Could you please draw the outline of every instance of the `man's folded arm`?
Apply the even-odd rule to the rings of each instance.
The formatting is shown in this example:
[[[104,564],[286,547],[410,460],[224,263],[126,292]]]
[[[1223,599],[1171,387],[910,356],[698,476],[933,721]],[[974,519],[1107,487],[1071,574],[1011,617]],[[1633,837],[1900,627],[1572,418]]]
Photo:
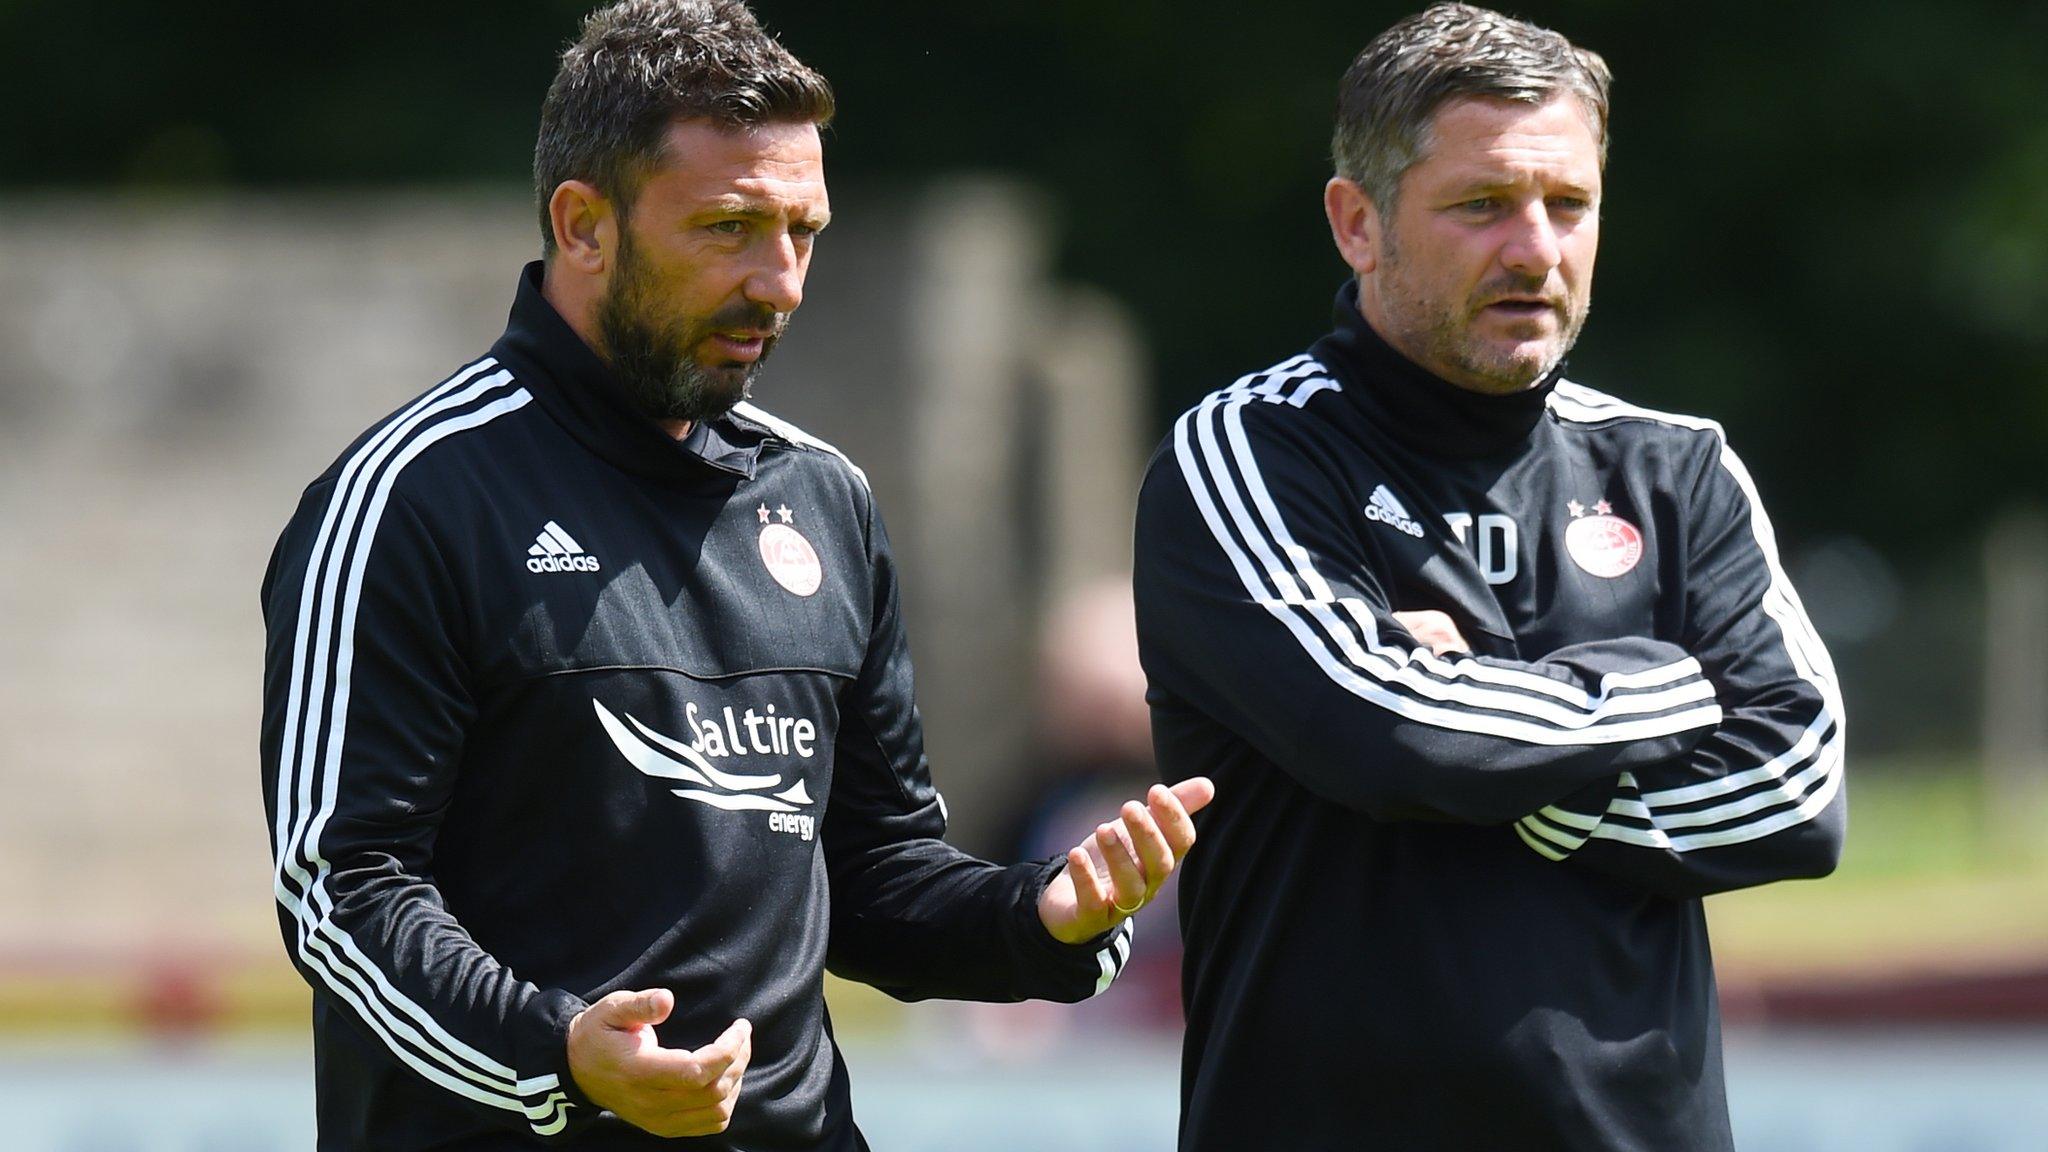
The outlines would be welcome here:
[[[1845,721],[1836,671],[1779,562],[1773,530],[1744,467],[1714,426],[1691,502],[1684,643],[1699,658],[1718,691],[1726,714],[1718,728],[1687,755],[1635,767],[1604,793],[1592,792],[1535,810],[1516,826],[1534,850],[1663,895],[1698,896],[1780,880],[1824,876],[1836,865],[1846,828]]]
[[[1647,639],[1622,639],[1575,645],[1533,662],[1434,654],[1395,619],[1391,603],[1343,483],[1277,430],[1297,414],[1253,397],[1207,403],[1183,416],[1150,469],[1138,506],[1135,585],[1141,646],[1149,679],[1236,734],[1314,794],[1377,818],[1505,824],[1586,787],[1612,789],[1619,773],[1683,755],[1719,723],[1722,713],[1698,663],[1676,645]]]
[[[578,996],[522,981],[472,940],[429,878],[432,844],[462,756],[462,734],[474,714],[447,622],[462,618],[434,544],[408,504],[364,469],[311,487],[274,553],[262,594],[267,629],[262,754],[266,810],[271,822],[275,895],[287,951],[315,991],[399,1066],[500,1125],[542,1137],[565,1137],[595,1115],[568,1075],[565,1039],[570,1021],[586,1005]]]

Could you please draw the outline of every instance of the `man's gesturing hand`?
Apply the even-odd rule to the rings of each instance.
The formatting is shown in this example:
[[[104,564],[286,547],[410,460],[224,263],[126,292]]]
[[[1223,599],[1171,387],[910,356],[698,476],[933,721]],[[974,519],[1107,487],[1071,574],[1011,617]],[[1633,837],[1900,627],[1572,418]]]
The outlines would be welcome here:
[[[745,1019],[736,1020],[714,1042],[693,1051],[661,1047],[653,1026],[668,1018],[674,1006],[674,994],[664,988],[637,992],[613,992],[574,1017],[567,1038],[570,1071],[589,1100],[634,1125],[662,1138],[705,1135],[723,1132],[729,1124],[751,1053],[751,1024]]]
[[[1038,913],[1050,935],[1064,943],[1081,943],[1109,929],[1148,903],[1185,856],[1197,837],[1190,815],[1208,804],[1216,791],[1207,777],[1195,777],[1168,788],[1157,784],[1149,790],[1146,803],[1125,802],[1118,820],[1100,825],[1093,836],[1068,852],[1066,866],[1048,885],[1038,901]]]

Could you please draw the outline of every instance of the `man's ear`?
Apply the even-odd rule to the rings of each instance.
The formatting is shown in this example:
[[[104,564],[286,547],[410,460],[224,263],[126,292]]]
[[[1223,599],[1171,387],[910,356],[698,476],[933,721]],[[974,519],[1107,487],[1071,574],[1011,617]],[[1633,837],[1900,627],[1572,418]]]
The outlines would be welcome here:
[[[1340,175],[1326,182],[1324,198],[1325,208],[1334,243],[1345,263],[1360,277],[1368,275],[1376,268],[1383,244],[1383,231],[1381,218],[1372,200],[1358,184]]]
[[[549,214],[556,244],[555,259],[574,271],[591,275],[603,274],[609,267],[618,244],[619,219],[609,200],[592,185],[579,179],[559,184],[549,198]]]

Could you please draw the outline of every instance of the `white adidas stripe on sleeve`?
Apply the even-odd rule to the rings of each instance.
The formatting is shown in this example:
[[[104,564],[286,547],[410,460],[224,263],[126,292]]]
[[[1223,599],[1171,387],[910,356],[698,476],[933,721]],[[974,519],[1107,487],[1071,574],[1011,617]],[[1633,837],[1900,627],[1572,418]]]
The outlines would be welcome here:
[[[1342,389],[1309,357],[1296,357],[1269,373],[1251,374],[1184,414],[1174,428],[1175,457],[1200,513],[1252,598],[1278,620],[1331,679],[1356,695],[1407,718],[1436,726],[1546,745],[1607,743],[1664,735],[1720,723],[1720,711],[1695,659],[1603,679],[1597,695],[1543,676],[1466,660],[1446,661],[1423,649],[1405,650],[1382,643],[1369,605],[1353,597],[1338,597],[1288,530],[1285,519],[1269,492],[1244,430],[1242,410],[1254,401],[1297,407],[1323,389]]]
[[[1643,794],[1627,774],[1602,819],[1548,807],[1518,823],[1517,830],[1533,849],[1557,859],[1593,838],[1677,852],[1745,842],[1767,836],[1812,818],[1827,807],[1842,786],[1845,749],[1844,710],[1834,666],[1782,567],[1773,530],[1748,471],[1730,447],[1718,422],[1642,408],[1571,382],[1560,382],[1548,405],[1560,419],[1581,424],[1628,418],[1713,433],[1721,466],[1731,475],[1747,501],[1752,534],[1771,574],[1761,607],[1779,628],[1793,670],[1816,689],[1823,703],[1813,719],[1785,750],[1760,764],[1711,781]],[[1725,798],[1722,802],[1700,807],[1701,802]]]
[[[359,447],[342,468],[313,544],[300,599],[277,788],[275,895],[298,923],[298,955],[398,1058],[429,1081],[466,1099],[523,1115],[538,1135],[553,1135],[565,1127],[570,1106],[555,1074],[521,1078],[515,1070],[448,1033],[423,1007],[402,993],[333,918],[333,900],[324,887],[331,866],[320,853],[320,836],[336,806],[347,716],[356,616],[371,548],[393,485],[406,464],[442,438],[485,424],[530,402],[531,396],[503,370],[483,376],[496,362],[487,358],[461,371],[396,415]],[[346,584],[341,581],[344,559],[349,559]],[[324,728],[326,755],[318,755]]]
[[[1106,990],[1121,972],[1128,961],[1134,939],[1135,923],[1134,919],[1126,919],[1116,927],[1102,949],[1096,953],[1100,974],[1091,996],[1099,995]]]

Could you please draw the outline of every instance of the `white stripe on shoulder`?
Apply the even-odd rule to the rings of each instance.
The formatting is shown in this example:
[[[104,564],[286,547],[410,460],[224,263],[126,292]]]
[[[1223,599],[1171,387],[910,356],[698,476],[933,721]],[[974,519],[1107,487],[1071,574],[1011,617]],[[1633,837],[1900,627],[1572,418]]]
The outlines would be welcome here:
[[[1297,358],[1211,395],[1175,423],[1175,454],[1195,504],[1252,599],[1278,620],[1331,679],[1354,694],[1408,718],[1436,726],[1540,744],[1593,744],[1660,735],[1719,723],[1720,712],[1696,662],[1688,658],[1667,667],[1605,679],[1597,695],[1532,673],[1463,661],[1443,661],[1424,649],[1406,650],[1381,643],[1371,607],[1355,597],[1339,597],[1315,567],[1310,552],[1296,542],[1267,487],[1245,431],[1242,409],[1253,399],[1292,405],[1331,383],[1313,373],[1321,367]],[[1654,689],[1635,695],[1616,694],[1639,686]]]
[[[356,620],[366,565],[393,486],[406,465],[433,444],[455,433],[482,426],[531,402],[532,396],[504,370],[482,376],[495,362],[486,358],[458,373],[390,419],[352,454],[341,470],[308,559],[294,641],[292,673],[278,779],[274,893],[298,925],[298,952],[305,965],[382,1040],[395,1057],[438,1086],[481,1104],[522,1114],[539,1135],[561,1131],[570,1106],[554,1074],[519,1079],[516,1071],[452,1036],[417,1002],[402,993],[333,918],[334,900],[324,887],[331,866],[320,854],[319,838],[335,807],[346,726]],[[315,802],[314,779],[324,769],[324,786]],[[343,560],[352,556],[345,585],[341,580]],[[327,755],[317,753],[324,726]]]
[[[1305,376],[1325,374],[1321,366],[1309,353],[1300,353],[1268,368],[1245,374],[1221,391],[1227,393],[1250,387],[1262,386],[1269,381],[1299,379]]]
[[[1631,789],[1615,797],[1609,813],[1648,820],[1649,829],[1603,823],[1589,832],[1592,837],[1675,851],[1745,842],[1803,822],[1824,809],[1840,789],[1844,760],[1844,708],[1833,663],[1782,567],[1774,531],[1747,468],[1729,446],[1723,426],[1710,419],[1643,408],[1579,384],[1563,380],[1553,392],[1547,405],[1558,418],[1576,423],[1596,423],[1623,417],[1713,433],[1721,467],[1728,472],[1747,501],[1752,535],[1771,576],[1760,607],[1778,625],[1794,672],[1816,688],[1823,703],[1812,720],[1785,750],[1759,764],[1710,781],[1636,796]],[[1768,783],[1770,787],[1717,805],[1680,812],[1672,809],[1742,792]],[[1708,831],[1673,835],[1676,829],[1721,824],[1746,817],[1747,821]]]
[[[393,436],[398,435],[427,406],[434,404],[496,364],[488,357],[463,369],[388,420],[349,458],[338,477],[310,554],[308,572],[298,608],[293,660],[294,677],[290,686],[280,762],[279,797],[275,844],[287,843],[285,819],[291,807],[286,802],[285,787],[289,773],[283,769],[294,763],[298,718],[302,702],[300,689],[318,574],[326,562],[328,544],[343,503],[342,495],[350,488],[356,474],[367,459],[375,458]],[[484,384],[468,390],[471,395],[480,393]]]
[[[766,426],[778,435],[794,443],[818,449],[836,457],[845,463],[866,489],[871,487],[864,471],[838,448],[806,432],[794,424],[769,412],[750,402],[743,401],[735,405],[732,412]]]
[[[1560,418],[1576,423],[1595,423],[1618,418],[1630,418],[1697,430],[1710,431],[1726,436],[1719,422],[1706,418],[1645,408],[1569,380],[1561,380],[1546,401],[1546,407]]]

